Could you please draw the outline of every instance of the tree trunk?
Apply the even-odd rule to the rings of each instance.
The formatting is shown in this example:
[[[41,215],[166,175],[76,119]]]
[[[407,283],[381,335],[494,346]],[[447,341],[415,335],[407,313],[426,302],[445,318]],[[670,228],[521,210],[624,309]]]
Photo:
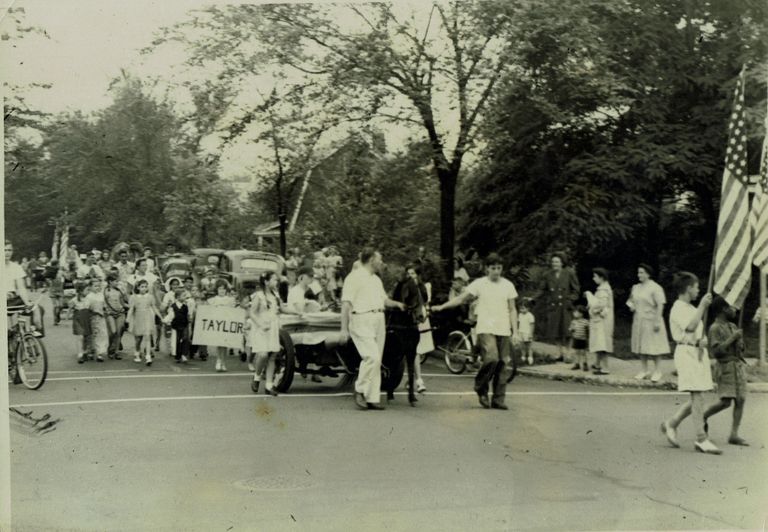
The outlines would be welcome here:
[[[207,223],[204,222],[201,227],[201,247],[207,247],[208,245],[208,230]]]
[[[450,280],[453,274],[453,265],[452,260],[454,255],[455,239],[455,209],[457,176],[456,172],[449,170],[444,170],[438,169],[438,175],[440,186],[440,254],[442,261],[442,269],[445,273],[447,279]]]
[[[282,257],[286,257],[287,248],[286,233],[286,222],[287,216],[285,212],[280,212],[278,216],[279,220],[280,242],[280,253]]]

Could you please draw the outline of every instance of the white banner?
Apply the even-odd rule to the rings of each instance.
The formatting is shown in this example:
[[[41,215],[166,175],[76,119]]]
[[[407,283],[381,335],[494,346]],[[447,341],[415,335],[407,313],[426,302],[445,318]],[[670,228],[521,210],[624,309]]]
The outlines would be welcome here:
[[[246,316],[244,308],[207,305],[197,306],[193,335],[193,345],[219,346],[238,349],[244,347],[244,327]]]

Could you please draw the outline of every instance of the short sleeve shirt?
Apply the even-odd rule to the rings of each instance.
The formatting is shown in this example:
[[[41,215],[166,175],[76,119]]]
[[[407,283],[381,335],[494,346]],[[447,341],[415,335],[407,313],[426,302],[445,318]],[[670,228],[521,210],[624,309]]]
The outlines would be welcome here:
[[[674,341],[680,343],[693,344],[703,337],[703,325],[700,320],[697,326],[696,331],[692,333],[685,331],[696,313],[696,307],[684,301],[678,300],[673,305],[670,312],[670,332]]]
[[[7,262],[4,273],[6,293],[15,292],[17,291],[16,285],[16,281],[22,281],[26,276],[25,272],[19,264],[15,262]]]
[[[518,316],[519,331],[522,341],[532,341],[533,337],[533,328],[535,321],[534,315],[530,311],[525,313],[520,313]]]
[[[518,295],[513,283],[504,277],[493,283],[487,276],[474,281],[468,286],[467,291],[478,299],[476,308],[477,318],[476,333],[481,334],[492,334],[498,336],[511,336],[509,301],[516,299]]]
[[[306,298],[305,297],[305,289],[300,285],[298,284],[290,288],[288,295],[287,301],[287,305],[294,311],[299,313],[303,313],[305,309]]]
[[[345,279],[342,290],[342,301],[347,301],[351,303],[353,312],[358,314],[383,310],[387,296],[380,278],[376,275],[371,273],[364,267],[360,267],[349,274]]]

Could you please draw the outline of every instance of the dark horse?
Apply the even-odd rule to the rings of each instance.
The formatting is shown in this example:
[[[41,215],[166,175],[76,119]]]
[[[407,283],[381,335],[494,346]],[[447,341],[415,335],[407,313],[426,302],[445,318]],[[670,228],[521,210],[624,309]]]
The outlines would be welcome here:
[[[416,281],[410,278],[404,278],[397,283],[392,296],[393,300],[404,303],[407,307],[406,311],[394,310],[387,312],[387,333],[383,359],[391,369],[398,367],[404,356],[407,364],[408,374],[408,396],[409,402],[413,407],[417,401],[414,389],[415,365],[416,352],[420,336],[418,325],[421,319],[419,313],[423,304],[423,299]],[[394,400],[394,381],[389,380],[383,382],[388,400]]]

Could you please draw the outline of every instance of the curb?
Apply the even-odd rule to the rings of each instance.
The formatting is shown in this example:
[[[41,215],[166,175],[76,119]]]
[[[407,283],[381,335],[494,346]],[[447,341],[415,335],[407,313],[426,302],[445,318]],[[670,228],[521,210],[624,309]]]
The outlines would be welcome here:
[[[647,381],[640,381],[633,378],[617,377],[606,377],[587,374],[570,374],[562,372],[550,372],[533,368],[527,367],[525,368],[518,368],[518,373],[521,375],[551,380],[624,388],[632,388],[666,390],[677,391],[677,386],[675,382],[665,381],[654,383]],[[757,393],[768,393],[768,383],[747,383],[748,392]]]
[[[518,374],[551,380],[589,384],[625,388],[637,388],[667,390],[676,390],[676,383],[666,381],[655,383],[647,381],[640,381],[632,378],[614,377],[613,378],[588,374],[571,374],[560,372],[550,372],[539,370],[532,368],[518,368]]]

